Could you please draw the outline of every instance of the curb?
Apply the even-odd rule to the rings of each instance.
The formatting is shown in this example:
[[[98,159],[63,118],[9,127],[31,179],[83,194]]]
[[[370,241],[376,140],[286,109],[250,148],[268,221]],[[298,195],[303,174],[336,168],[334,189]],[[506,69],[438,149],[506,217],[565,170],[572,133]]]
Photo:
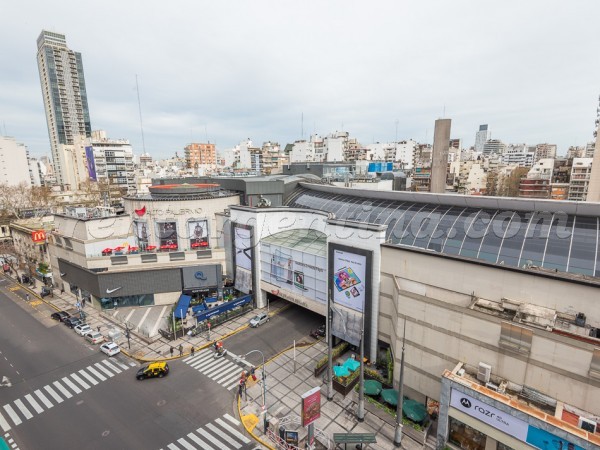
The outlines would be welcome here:
[[[264,446],[270,450],[276,450],[276,448],[265,442],[260,438],[253,433],[246,425],[241,414],[240,403],[241,405],[241,400],[239,396],[238,396],[237,400],[238,410],[238,414],[240,418],[241,423],[243,424],[244,428],[249,435],[257,442]]]

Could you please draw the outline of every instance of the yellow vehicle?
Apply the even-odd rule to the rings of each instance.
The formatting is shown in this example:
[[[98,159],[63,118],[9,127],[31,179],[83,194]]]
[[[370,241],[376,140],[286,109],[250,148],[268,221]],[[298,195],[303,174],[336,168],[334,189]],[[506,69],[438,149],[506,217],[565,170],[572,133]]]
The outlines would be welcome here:
[[[164,362],[155,362],[143,367],[138,370],[136,377],[139,380],[156,377],[161,378],[169,373],[169,367],[167,363],[163,361]]]

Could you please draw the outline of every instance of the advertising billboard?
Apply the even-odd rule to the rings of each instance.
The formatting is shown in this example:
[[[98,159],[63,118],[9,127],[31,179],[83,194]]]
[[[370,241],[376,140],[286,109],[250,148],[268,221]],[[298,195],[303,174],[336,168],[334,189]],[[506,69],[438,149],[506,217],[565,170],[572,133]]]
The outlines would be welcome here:
[[[158,232],[159,248],[162,250],[177,250],[178,246],[177,223],[174,221],[169,221],[165,222],[157,222]]]
[[[188,234],[190,241],[190,248],[195,249],[200,249],[209,248],[208,227],[208,222],[205,218],[201,220],[192,220],[188,221],[187,226],[188,230]]]
[[[89,178],[94,181],[97,181],[97,176],[96,172],[95,161],[93,151],[93,147],[89,146],[86,146],[85,149],[86,159]]]
[[[252,262],[253,258],[252,237],[252,231],[251,227],[233,224],[233,236],[235,275],[235,288],[242,292],[249,294],[253,287],[252,276]]]
[[[315,421],[320,417],[321,395],[320,391],[320,387],[316,387],[304,393],[301,398],[301,418],[302,426],[306,427]]]
[[[325,257],[261,241],[261,280],[265,281],[280,288],[323,304],[327,302],[327,284],[326,280],[327,262]]]
[[[334,303],[340,304],[357,311],[363,312],[364,308],[367,289],[369,288],[369,280],[366,279],[366,266],[367,260],[366,256],[337,249],[334,249],[333,254],[333,299]]]
[[[138,247],[142,250],[146,250],[148,246],[148,234],[147,225],[145,221],[134,221],[133,225],[137,243]]]

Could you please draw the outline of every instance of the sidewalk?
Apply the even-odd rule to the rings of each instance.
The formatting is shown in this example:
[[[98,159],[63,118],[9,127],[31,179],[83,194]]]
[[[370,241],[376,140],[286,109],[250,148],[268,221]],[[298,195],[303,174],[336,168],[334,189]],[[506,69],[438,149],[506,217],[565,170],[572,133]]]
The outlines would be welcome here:
[[[397,449],[393,444],[394,434],[394,426],[381,419],[372,409],[365,407],[365,420],[361,423],[356,418],[358,394],[353,392],[344,397],[339,393],[335,392],[332,402],[327,400],[327,387],[320,376],[315,379],[313,370],[316,361],[326,354],[327,346],[322,340],[313,345],[305,347],[296,347],[296,371],[294,372],[293,350],[288,350],[271,359],[266,365],[266,373],[267,385],[266,402],[269,418],[273,417],[294,423],[294,419],[299,420],[301,412],[301,395],[314,387],[321,386],[321,416],[315,423],[315,428],[324,432],[329,439],[330,449],[335,448],[332,439],[334,433],[376,433],[377,444],[362,445],[364,449],[385,450]],[[248,384],[246,394],[239,402],[240,415],[247,431],[263,444],[267,444],[269,448],[276,448],[263,432],[262,399],[263,392],[262,377],[262,368],[256,370],[257,383]],[[423,445],[416,442],[405,435],[402,440],[402,448],[412,450],[422,449]],[[298,428],[288,427],[288,429],[297,429],[301,440],[307,435],[305,429],[298,425]],[[354,448],[353,444],[348,448]]]

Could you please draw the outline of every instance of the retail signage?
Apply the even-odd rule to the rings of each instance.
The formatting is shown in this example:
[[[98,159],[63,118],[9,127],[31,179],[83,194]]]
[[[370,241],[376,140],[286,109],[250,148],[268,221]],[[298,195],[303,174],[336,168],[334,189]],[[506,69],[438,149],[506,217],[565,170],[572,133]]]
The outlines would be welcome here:
[[[242,292],[249,294],[253,288],[252,275],[253,247],[252,246],[252,230],[251,228],[234,224],[232,231],[233,231],[234,262],[235,268],[235,288]]]
[[[32,241],[37,244],[41,244],[45,243],[46,239],[46,234],[44,230],[36,230],[38,231],[33,231],[31,234]]]
[[[302,414],[301,413],[302,422],[302,426],[305,427],[309,425],[315,421],[320,417],[320,404],[321,398],[320,387],[316,387],[304,393],[301,398]]]
[[[97,181],[97,178],[95,162],[93,151],[93,147],[89,146],[86,146],[85,149],[86,159],[89,178],[94,181]]]
[[[496,408],[480,401],[468,395],[452,388],[450,405],[455,408],[499,430],[524,442],[526,442],[529,426],[526,422]]]
[[[184,267],[181,269],[183,278],[183,289],[186,290],[202,288],[214,287],[216,288],[219,284],[219,280],[221,276],[221,264],[213,264],[211,265],[205,265]]]
[[[360,312],[364,312],[365,299],[369,280],[366,279],[366,256],[345,251],[338,249],[334,249],[333,254],[333,302],[337,303]]]

